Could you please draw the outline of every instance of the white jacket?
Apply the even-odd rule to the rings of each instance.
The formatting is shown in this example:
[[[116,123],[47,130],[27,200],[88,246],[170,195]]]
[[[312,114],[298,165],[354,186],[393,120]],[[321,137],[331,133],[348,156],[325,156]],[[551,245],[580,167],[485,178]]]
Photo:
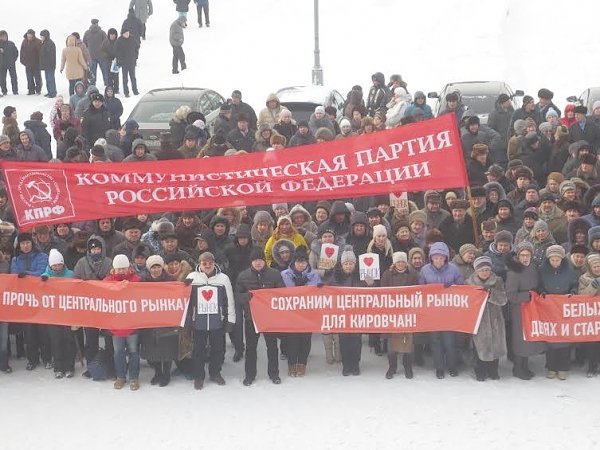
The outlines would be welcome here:
[[[201,285],[222,286],[225,288],[227,299],[227,307],[228,311],[227,318],[227,322],[234,324],[236,322],[235,301],[231,282],[228,276],[220,271],[217,266],[215,275],[209,277],[204,273],[200,271],[196,267],[196,271],[189,274],[186,278],[191,279],[193,285]]]

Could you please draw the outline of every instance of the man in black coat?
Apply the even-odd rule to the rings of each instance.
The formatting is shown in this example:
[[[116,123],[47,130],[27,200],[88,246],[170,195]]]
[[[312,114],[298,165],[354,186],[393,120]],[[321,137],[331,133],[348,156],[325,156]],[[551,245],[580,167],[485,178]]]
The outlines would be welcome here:
[[[47,93],[44,97],[54,98],[57,94],[55,79],[56,59],[56,48],[55,43],[51,40],[49,31],[45,29],[40,32],[42,43],[40,50],[40,70],[44,71]]]
[[[227,136],[227,141],[237,150],[244,150],[251,153],[255,142],[254,133],[249,128],[249,123],[248,118],[245,114],[241,113],[235,119],[237,124],[236,128],[229,132]]]
[[[7,95],[7,86],[6,81],[7,71],[9,74],[11,79],[12,91],[14,95],[18,95],[18,82],[15,65],[18,58],[19,52],[14,42],[8,40],[8,33],[4,30],[0,30],[0,88],[3,95]]]
[[[498,98],[495,103],[494,110],[489,113],[487,125],[494,130],[499,133],[501,137],[501,141],[500,145],[506,152],[508,141],[512,135],[510,127],[512,114],[514,113],[514,109],[511,103],[510,98],[507,94],[503,93],[498,96]]]
[[[231,95],[231,115],[235,121],[239,114],[245,114],[248,119],[249,127],[252,131],[257,129],[257,118],[256,114],[254,110],[251,106],[246,103],[242,101],[242,93],[238,90],[234,90]]]
[[[92,102],[90,106],[83,115],[82,124],[82,134],[86,139],[88,143],[94,143],[97,139],[104,138],[106,131],[110,129],[109,113],[103,105],[104,97],[100,94],[93,94],[92,98]]]
[[[123,89],[125,97],[129,97],[129,90],[128,81],[131,77],[132,90],[134,95],[138,95],[137,82],[135,68],[138,55],[139,44],[132,35],[129,29],[125,28],[115,44],[115,55],[118,65],[122,68],[123,82]]]
[[[266,266],[264,251],[261,247],[254,247],[250,253],[251,266],[240,273],[235,284],[235,300],[244,310],[246,330],[246,344],[245,377],[243,384],[247,386],[251,385],[255,380],[257,371],[257,345],[260,334],[256,332],[250,310],[251,290],[278,288],[286,287],[279,271]],[[277,339],[276,333],[263,333],[267,348],[268,370],[268,375],[274,384],[280,384]]]
[[[510,127],[510,130],[514,130],[514,124],[516,120],[520,119],[524,120],[530,117],[535,121],[538,126],[544,121],[541,117],[534,100],[532,96],[526,95],[523,98],[522,107],[516,110],[512,116]]]
[[[138,48],[141,44],[141,37],[145,35],[145,27],[141,20],[136,17],[135,13],[133,8],[130,8],[127,17],[123,23],[121,29],[121,35],[127,30],[131,33],[131,36],[137,44]]]
[[[453,201],[450,205],[452,216],[445,219],[440,226],[440,230],[444,237],[444,241],[453,249],[455,253],[458,253],[461,246],[467,243],[475,243],[474,228],[472,218],[467,212],[469,205],[469,201],[459,199]]]
[[[20,62],[25,66],[28,88],[28,95],[40,94],[42,87],[41,73],[39,63],[42,41],[35,36],[35,30],[29,29],[25,34],[21,45],[20,54]]]
[[[587,141],[592,146],[593,150],[597,152],[600,148],[600,128],[592,121],[587,119],[587,107],[580,105],[575,107],[574,112],[576,121],[569,128],[569,137],[571,142],[576,142],[582,140]]]

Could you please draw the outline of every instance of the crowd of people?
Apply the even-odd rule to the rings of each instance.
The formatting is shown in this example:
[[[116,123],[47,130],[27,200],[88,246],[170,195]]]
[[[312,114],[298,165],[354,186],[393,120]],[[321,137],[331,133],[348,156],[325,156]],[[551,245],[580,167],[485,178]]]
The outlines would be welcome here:
[[[227,333],[233,347],[232,361],[244,361],[244,385],[252,385],[257,375],[257,350],[260,334],[255,331],[249,306],[252,290],[310,285],[381,287],[439,283],[446,285],[469,284],[483,287],[490,293],[476,336],[449,331],[428,333],[368,334],[368,344],[374,353],[388,356],[386,379],[397,375],[400,354],[405,378],[413,378],[413,365],[432,364],[437,378],[454,377],[472,361],[476,380],[499,379],[498,362],[506,357],[513,363],[513,376],[529,381],[534,375],[527,364],[530,356],[546,353],[546,377],[565,380],[572,365],[587,365],[588,377],[598,374],[600,342],[582,344],[530,342],[524,340],[520,305],[531,300],[529,293],[598,295],[600,288],[600,188],[598,154],[600,143],[600,101],[589,114],[584,106],[568,105],[563,113],[552,102],[552,91],[540,88],[537,101],[525,95],[522,107],[514,111],[509,97],[501,93],[486,125],[461,102],[460,92],[449,93],[444,114],[456,114],[470,186],[469,195],[462,189],[410,193],[406,207],[390,202],[390,195],[254,207],[226,207],[208,211],[190,211],[37,226],[31,234],[17,231],[6,191],[0,188],[0,271],[24,277],[74,277],[79,279],[141,282],[180,281],[192,285],[190,314],[183,329],[106,330],[33,324],[0,324],[0,371],[10,373],[9,357],[27,357],[27,370],[53,367],[56,378],[73,377],[77,357],[86,361],[85,376],[95,379],[114,378],[114,388],[139,389],[140,358],[147,360],[155,372],[151,384],[167,386],[174,371],[193,381],[194,389],[203,389],[207,363],[209,380],[222,386]],[[74,83],[74,95],[68,100],[59,97],[49,114],[52,134],[47,132],[42,112],[34,112],[21,130],[14,107],[5,107],[0,145],[0,160],[104,163],[232,156],[265,151],[296,151],[295,147],[381,132],[433,117],[422,91],[410,94],[402,76],[375,74],[366,96],[360,86],[352,87],[341,115],[331,106],[318,106],[308,121],[294,121],[293,113],[281,105],[276,95],[270,94],[258,115],[235,89],[210,130],[202,113],[183,105],[176,110],[156,152],[148,150],[134,120],[120,124],[122,106],[109,86],[102,97],[93,84],[84,94],[82,83]],[[276,384],[281,383],[279,360],[287,360],[288,377],[306,376],[312,342],[310,333],[262,333],[267,349],[268,377]],[[322,334],[327,364],[341,363],[342,376],[359,375],[363,336],[354,333]],[[360,254],[377,253],[383,273],[380,280],[359,280],[357,263]],[[197,307],[198,286],[218,286],[218,313]],[[338,263],[332,268],[323,268],[318,260],[323,243],[339,245]],[[51,138],[58,142],[55,158],[50,149]],[[16,346],[9,346],[11,334],[16,336]]]

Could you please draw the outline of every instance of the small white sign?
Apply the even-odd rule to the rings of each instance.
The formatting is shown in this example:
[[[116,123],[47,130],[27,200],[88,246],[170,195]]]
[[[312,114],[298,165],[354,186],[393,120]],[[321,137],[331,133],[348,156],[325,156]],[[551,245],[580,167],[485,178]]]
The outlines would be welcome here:
[[[368,278],[375,280],[380,280],[380,273],[379,256],[374,253],[366,253],[359,256],[359,272],[360,280],[363,281]]]
[[[334,244],[324,243],[321,247],[321,251],[317,268],[326,270],[333,269],[337,263],[339,250],[339,246]]]
[[[217,287],[211,286],[199,286],[197,292],[197,314],[215,314],[219,313],[218,302],[218,291]]]
[[[409,206],[408,196],[407,192],[399,193],[398,194],[390,193],[390,206],[395,208],[402,215],[407,215],[410,213]]]

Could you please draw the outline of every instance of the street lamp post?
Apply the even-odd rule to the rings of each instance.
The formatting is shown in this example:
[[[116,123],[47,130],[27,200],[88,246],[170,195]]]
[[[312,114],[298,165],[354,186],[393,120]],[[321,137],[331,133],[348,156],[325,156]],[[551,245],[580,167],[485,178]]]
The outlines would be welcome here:
[[[323,70],[320,64],[319,36],[319,0],[314,0],[314,38],[315,42],[314,47],[314,66],[312,70],[312,85],[323,85]]]

